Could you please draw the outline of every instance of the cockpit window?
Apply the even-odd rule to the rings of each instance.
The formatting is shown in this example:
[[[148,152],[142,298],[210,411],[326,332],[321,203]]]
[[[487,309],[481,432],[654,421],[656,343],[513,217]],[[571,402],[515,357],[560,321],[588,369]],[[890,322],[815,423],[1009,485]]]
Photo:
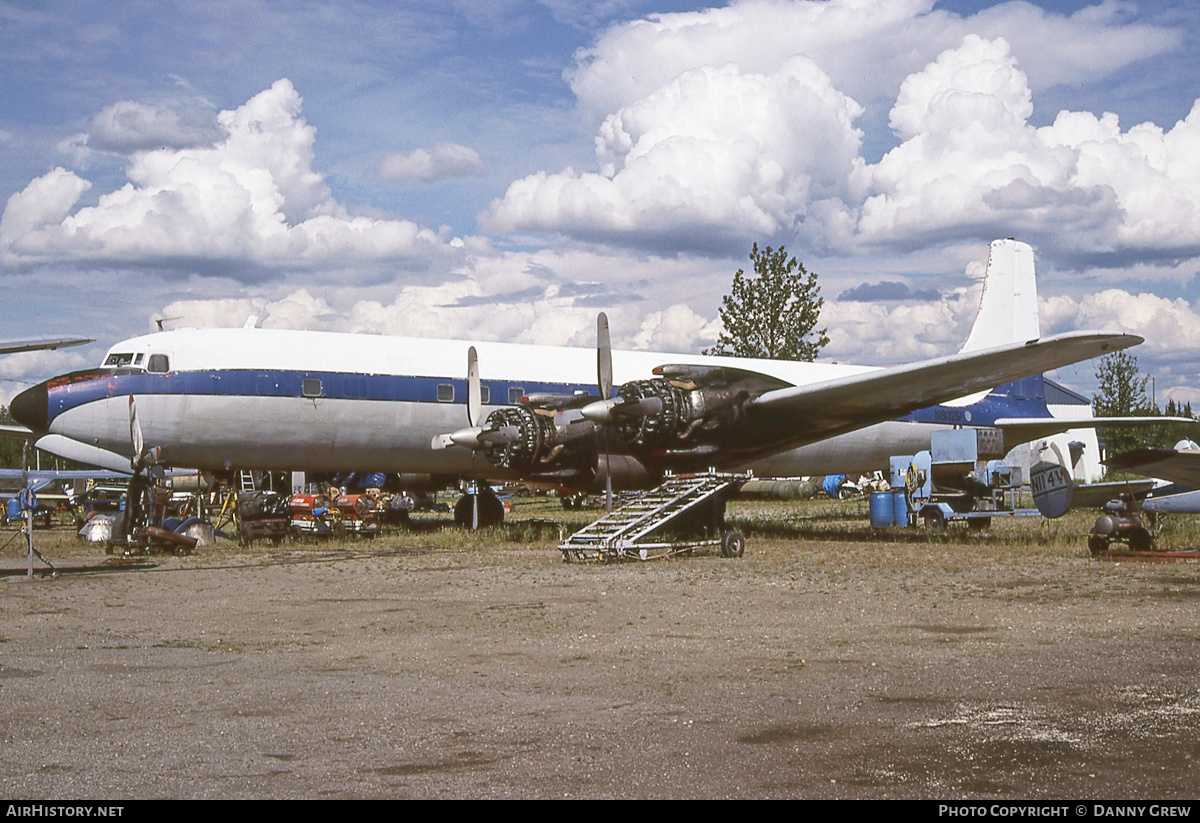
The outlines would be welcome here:
[[[130,365],[133,361],[134,353],[110,353],[103,364],[106,367],[120,367]]]
[[[135,356],[133,361],[134,365],[141,365],[144,355],[144,354],[139,352]]]
[[[147,371],[161,374],[169,372],[169,360],[167,355],[161,354],[151,354],[147,362]]]

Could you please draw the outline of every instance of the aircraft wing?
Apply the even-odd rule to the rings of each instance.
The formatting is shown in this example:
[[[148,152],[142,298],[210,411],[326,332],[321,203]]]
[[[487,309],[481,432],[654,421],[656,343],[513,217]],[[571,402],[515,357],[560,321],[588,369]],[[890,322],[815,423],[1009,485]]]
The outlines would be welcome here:
[[[38,439],[34,445],[38,448],[57,456],[109,470],[126,476],[132,474],[130,457],[74,440],[58,434],[48,434]]]
[[[78,338],[70,337],[64,338],[42,337],[37,338],[0,340],[0,354],[6,354],[29,351],[52,349],[80,345],[95,341],[89,338]]]
[[[1200,488],[1200,452],[1157,448],[1145,448],[1128,451],[1114,456],[1105,461],[1106,466],[1111,469],[1131,472],[1149,477],[1159,478],[1194,488]]]
[[[1135,427],[1166,423],[1198,424],[1195,419],[1163,416],[1149,416],[1147,417],[1112,417],[1072,419],[1060,418],[1000,418],[995,421],[994,426],[1003,430],[1005,445],[1009,446],[1046,437],[1073,429],[1102,429],[1118,427]]]
[[[960,353],[917,363],[894,366],[834,380],[768,391],[747,404],[748,440],[755,444],[745,451],[751,455],[762,455],[809,444],[1024,377],[1120,350],[1143,342],[1140,336],[1115,332],[1075,332],[977,351]]]
[[[0,469],[0,479],[9,480],[22,480],[27,474],[30,481],[49,482],[64,480],[89,479],[100,480],[126,480],[130,475],[129,471],[120,472],[107,470],[56,470],[30,469],[26,472],[20,469]]]

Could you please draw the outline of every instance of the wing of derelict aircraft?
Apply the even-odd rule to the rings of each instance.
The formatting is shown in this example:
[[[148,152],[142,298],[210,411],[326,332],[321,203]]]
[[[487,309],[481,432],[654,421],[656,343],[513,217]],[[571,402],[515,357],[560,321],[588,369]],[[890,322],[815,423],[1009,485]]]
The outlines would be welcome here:
[[[44,337],[36,338],[0,340],[0,355],[20,352],[40,350],[50,350],[94,342],[94,339],[73,337],[61,338]]]
[[[754,442],[770,445],[750,445],[749,454],[766,454],[823,440],[1026,376],[1124,349],[1142,342],[1141,336],[1111,332],[1076,332],[873,371],[830,381],[767,391],[749,403],[746,411]]]
[[[1145,448],[1128,451],[1112,457],[1105,461],[1106,466],[1111,469],[1130,472],[1150,477],[1159,478],[1190,487],[1200,488],[1200,452],[1157,448]]]
[[[98,447],[56,434],[48,434],[38,439],[34,445],[39,449],[63,458],[98,467],[127,476],[132,473],[130,458]]]
[[[20,469],[0,469],[0,480],[21,480],[27,476],[31,481],[46,482],[81,479],[104,480],[128,479],[130,472],[126,471],[121,472],[115,471],[90,469],[72,470],[53,470],[31,469],[26,472]]]
[[[1003,430],[1005,443],[1011,446],[1017,444],[1055,435],[1072,429],[1102,429],[1118,427],[1136,427],[1170,423],[1198,424],[1195,420],[1187,418],[1160,416],[1148,417],[1114,417],[1070,419],[1066,418],[998,418],[993,425]]]

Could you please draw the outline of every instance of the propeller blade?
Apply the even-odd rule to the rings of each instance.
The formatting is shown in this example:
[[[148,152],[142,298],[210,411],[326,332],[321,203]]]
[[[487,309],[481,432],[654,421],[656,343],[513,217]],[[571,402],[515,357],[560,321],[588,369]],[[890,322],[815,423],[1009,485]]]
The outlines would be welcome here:
[[[613,372],[610,336],[608,319],[604,312],[599,312],[597,319],[597,352],[598,374],[598,388],[602,399],[610,399],[613,385]]]
[[[597,357],[598,387],[601,400],[584,407],[581,413],[588,419],[600,424],[608,421],[612,402],[613,374],[610,333],[607,315],[601,311],[597,318]],[[611,513],[612,505],[611,473],[608,466],[608,455],[609,447],[607,430],[602,425],[596,430],[599,437],[605,470],[605,511]],[[599,417],[588,417],[589,408]]]
[[[141,456],[144,449],[144,442],[141,427],[138,418],[135,400],[132,394],[128,396],[130,434],[132,453],[132,459],[131,463],[136,469],[136,463]]]
[[[468,425],[473,427],[479,422],[482,409],[482,395],[477,352],[473,345],[468,349],[467,378],[468,387],[467,404]]]
[[[161,453],[161,447],[154,447],[135,457],[131,461],[131,467],[136,471],[158,465]]]

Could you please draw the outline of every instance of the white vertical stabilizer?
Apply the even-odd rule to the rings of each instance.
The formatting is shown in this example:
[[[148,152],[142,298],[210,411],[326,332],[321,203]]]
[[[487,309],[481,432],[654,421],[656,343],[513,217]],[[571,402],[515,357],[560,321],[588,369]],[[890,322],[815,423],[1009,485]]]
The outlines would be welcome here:
[[[1039,338],[1040,334],[1033,248],[1027,244],[1011,239],[1001,239],[991,243],[978,316],[962,349],[963,352],[977,351],[1015,342],[1023,342]]]

